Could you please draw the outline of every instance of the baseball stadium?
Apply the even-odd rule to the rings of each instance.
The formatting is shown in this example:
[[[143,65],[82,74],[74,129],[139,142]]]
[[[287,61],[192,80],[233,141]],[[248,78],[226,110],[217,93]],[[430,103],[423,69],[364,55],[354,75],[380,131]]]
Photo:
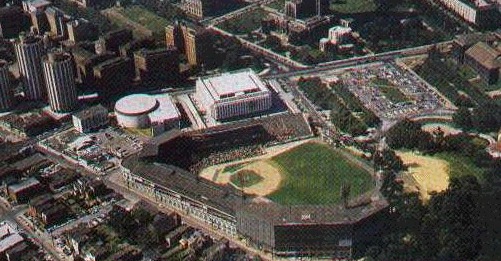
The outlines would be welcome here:
[[[151,195],[156,201],[202,221],[224,232],[229,236],[238,238],[257,248],[277,256],[317,256],[341,258],[351,258],[356,247],[375,237],[384,229],[377,220],[386,218],[388,204],[376,188],[371,169],[352,157],[312,137],[312,130],[302,114],[283,113],[243,122],[236,122],[202,130],[183,132],[174,130],[154,138],[145,146],[140,154],[126,159],[122,164],[125,181],[129,188]]]

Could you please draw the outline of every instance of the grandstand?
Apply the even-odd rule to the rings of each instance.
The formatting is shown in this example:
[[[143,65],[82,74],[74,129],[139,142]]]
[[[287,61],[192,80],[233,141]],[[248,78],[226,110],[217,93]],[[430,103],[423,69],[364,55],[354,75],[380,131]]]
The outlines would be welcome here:
[[[150,143],[146,145],[142,153],[142,157],[156,157],[155,160],[168,164],[174,165],[187,170],[193,173],[197,173],[204,168],[209,166],[260,155],[264,153],[263,147],[278,143],[301,138],[311,136],[311,129],[301,114],[291,114],[285,113],[272,116],[217,126],[212,128],[184,133],[177,131],[172,131],[153,139]]]

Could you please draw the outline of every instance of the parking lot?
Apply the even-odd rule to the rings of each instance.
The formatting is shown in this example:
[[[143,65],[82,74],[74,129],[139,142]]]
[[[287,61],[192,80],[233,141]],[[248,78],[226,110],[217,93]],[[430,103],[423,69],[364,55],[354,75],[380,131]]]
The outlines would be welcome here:
[[[427,84],[394,63],[384,63],[386,64],[346,71],[340,75],[340,78],[348,88],[366,107],[372,111],[383,120],[391,121],[434,111],[444,107],[444,102],[441,96],[433,90],[428,88]]]
[[[56,134],[45,140],[41,141],[41,145],[54,152],[70,158],[74,161],[96,172],[100,172],[103,174],[118,167],[121,159],[138,152],[142,149],[143,142],[136,137],[125,133],[122,131],[111,127],[94,133],[83,134],[72,129]]]

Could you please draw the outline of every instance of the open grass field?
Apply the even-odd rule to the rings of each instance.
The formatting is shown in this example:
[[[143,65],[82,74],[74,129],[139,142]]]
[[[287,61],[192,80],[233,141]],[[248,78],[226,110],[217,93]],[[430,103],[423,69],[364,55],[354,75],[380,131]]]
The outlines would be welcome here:
[[[374,12],[377,8],[377,6],[374,0],[333,0],[335,1],[331,1],[330,9],[335,12],[346,14],[362,13],[369,12]]]
[[[242,187],[245,188],[250,187],[264,180],[264,178],[262,177],[254,171],[245,169],[240,171],[239,171],[231,176],[230,181],[235,185],[238,187]]]
[[[285,0],[277,0],[271,3],[266,5],[267,6],[271,8],[273,8],[277,10],[283,10],[285,6]]]
[[[137,129],[139,128],[125,128],[124,130],[125,132],[130,134],[135,135],[146,137],[153,137],[153,134],[151,128]]]
[[[254,10],[244,14],[244,15],[231,19],[220,24],[217,26],[221,29],[237,35],[242,34],[247,34],[261,27],[261,20],[266,16],[267,12],[260,8],[255,10]]]
[[[473,163],[471,159],[456,153],[448,152],[442,152],[444,153],[439,153],[434,156],[449,162],[449,177],[458,177],[468,175],[476,176],[480,183],[484,181],[483,173],[484,175],[484,170],[478,167]]]
[[[131,20],[144,26],[150,30],[157,33],[163,33],[167,25],[170,25],[168,20],[153,13],[140,6],[131,6],[125,8],[119,9],[121,14]]]
[[[272,200],[284,205],[307,204],[335,204],[341,202],[340,192],[341,184],[346,183],[351,184],[351,192],[350,197],[355,197],[368,191],[373,188],[373,180],[370,174],[355,164],[346,159],[327,145],[313,142],[309,142],[301,145],[274,157],[270,159],[272,164],[281,170],[282,180],[279,189],[267,196]]]

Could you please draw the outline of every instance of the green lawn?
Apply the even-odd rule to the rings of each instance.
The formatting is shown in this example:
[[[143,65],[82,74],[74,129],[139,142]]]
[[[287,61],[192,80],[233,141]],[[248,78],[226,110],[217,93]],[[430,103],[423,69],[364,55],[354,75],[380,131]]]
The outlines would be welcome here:
[[[139,6],[131,6],[126,8],[120,9],[120,13],[131,20],[140,24],[144,26],[150,30],[157,33],[163,33],[165,31],[165,27],[171,23],[168,20],[153,13]]]
[[[274,2],[267,5],[268,7],[273,8],[277,10],[283,10],[285,5],[285,0],[278,0]]]
[[[391,101],[391,102],[396,103],[405,102],[410,100],[395,86],[379,86],[379,88],[385,97]]]
[[[460,95],[459,91],[466,93],[471,99],[479,105],[484,104],[489,99],[482,88],[473,84],[468,81],[471,74],[466,68],[460,69],[455,66],[453,62],[449,59],[445,61],[435,60],[430,58],[425,61],[423,65],[417,67],[415,71],[425,80],[436,88],[452,102],[456,102]]]
[[[452,177],[457,177],[469,175],[475,176],[481,182],[485,181],[483,176],[484,170],[476,166],[475,165],[470,158],[460,155],[456,153],[448,152],[442,152],[444,153],[439,153],[434,156],[449,162],[449,177],[454,178]]]
[[[330,9],[335,12],[337,12],[345,14],[362,13],[369,12],[374,12],[377,8],[377,6],[374,0],[335,0],[331,1]]]
[[[386,79],[379,78],[375,78],[372,82],[373,84],[377,86],[384,96],[392,102],[395,103],[405,102],[411,100],[403,94],[398,88],[399,87],[395,85],[388,80]]]
[[[262,181],[264,177],[262,177],[253,171],[249,170],[241,170],[230,177],[230,179],[231,183],[232,183],[238,187],[249,187],[254,185]]]
[[[266,17],[267,12],[260,8],[253,11],[246,13],[242,16],[237,17],[221,23],[218,27],[224,30],[234,34],[247,34],[261,27],[261,20]]]
[[[272,164],[278,167],[282,172],[283,178],[280,189],[268,196],[272,200],[285,205],[308,204],[336,204],[341,201],[340,194],[340,189],[343,183],[351,184],[351,198],[355,197],[368,191],[373,188],[373,181],[371,175],[364,170],[348,160],[325,144],[313,143],[306,143],[282,154],[276,156],[271,159]]]
[[[124,131],[129,134],[134,135],[146,137],[153,137],[152,131],[151,128],[137,129],[139,128],[124,128]]]

